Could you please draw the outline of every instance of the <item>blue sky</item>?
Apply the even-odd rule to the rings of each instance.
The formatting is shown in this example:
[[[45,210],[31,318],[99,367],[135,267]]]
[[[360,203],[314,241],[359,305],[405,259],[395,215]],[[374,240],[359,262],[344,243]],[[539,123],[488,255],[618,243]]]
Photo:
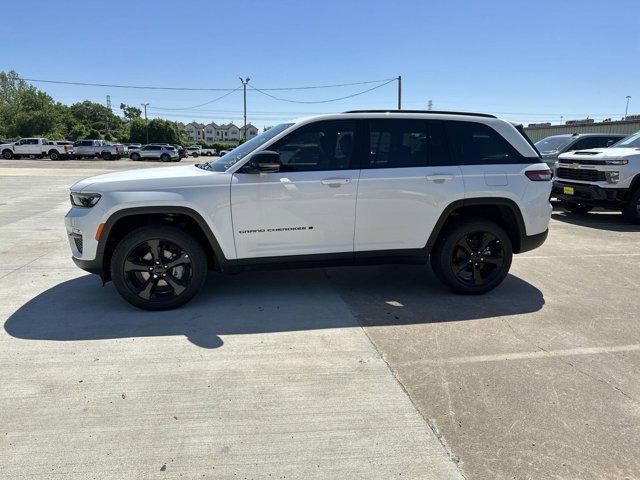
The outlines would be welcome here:
[[[117,84],[215,88],[234,88],[239,85],[238,75],[249,76],[257,88],[318,85],[383,79],[403,75],[403,108],[425,109],[430,98],[435,109],[482,111],[524,123],[576,118],[618,118],[624,114],[625,95],[632,95],[629,114],[640,113],[640,34],[636,1],[365,1],[207,1],[46,1],[39,0],[3,3],[3,27],[0,31],[0,70],[15,70],[25,78]],[[86,99],[103,102],[109,93],[113,105],[151,103],[150,115],[182,121],[242,121],[242,96],[240,91],[207,106],[191,110],[162,110],[195,106],[222,95],[216,92],[182,92],[35,84],[65,104]],[[391,84],[349,100],[325,104],[295,104],[276,101],[253,91],[248,94],[249,120],[260,127],[308,114],[342,111],[353,108],[395,108],[396,86]],[[365,89],[369,85],[320,90],[277,92],[278,96],[307,101],[339,97]]]

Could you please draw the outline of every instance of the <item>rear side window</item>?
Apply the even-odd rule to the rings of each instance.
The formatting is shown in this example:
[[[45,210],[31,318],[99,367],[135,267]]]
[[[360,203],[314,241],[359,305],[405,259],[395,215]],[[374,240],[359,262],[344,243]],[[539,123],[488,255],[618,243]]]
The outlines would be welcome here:
[[[523,158],[500,134],[490,127],[484,124],[473,122],[467,122],[449,121],[447,125],[447,132],[456,164],[463,165],[494,164],[506,164],[521,163]]]
[[[285,172],[312,171],[339,170],[351,168],[355,150],[355,138],[356,124],[352,121],[321,121],[299,128],[272,146],[269,150],[278,151],[282,165],[280,171]]]
[[[448,164],[448,152],[443,127],[440,122],[429,122],[422,120],[379,119],[369,121],[369,156],[364,168],[392,168],[425,167],[435,165]]]

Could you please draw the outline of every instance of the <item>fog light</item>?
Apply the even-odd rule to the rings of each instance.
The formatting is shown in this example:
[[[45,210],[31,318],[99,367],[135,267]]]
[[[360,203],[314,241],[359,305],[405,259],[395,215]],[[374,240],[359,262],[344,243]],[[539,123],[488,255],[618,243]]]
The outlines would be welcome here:
[[[608,183],[616,183],[618,182],[620,178],[619,171],[608,171],[605,173],[605,177]]]

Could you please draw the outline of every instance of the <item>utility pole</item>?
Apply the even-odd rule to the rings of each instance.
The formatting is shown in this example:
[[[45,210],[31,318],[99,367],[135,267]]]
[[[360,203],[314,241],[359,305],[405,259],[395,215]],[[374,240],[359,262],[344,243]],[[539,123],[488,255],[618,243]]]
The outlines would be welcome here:
[[[401,104],[402,86],[402,77],[400,76],[397,77],[398,85],[398,91],[397,98],[398,110],[401,110],[402,108]]]
[[[628,115],[628,112],[629,102],[631,98],[631,96],[627,95],[626,98],[626,102],[625,115],[624,117],[625,121]]]
[[[146,140],[146,144],[150,143],[149,142],[148,126],[147,111],[147,106],[150,104],[148,103],[142,103],[141,105],[144,107],[145,123]]]
[[[106,104],[109,111],[106,116],[106,135],[109,135],[109,113],[111,113],[111,100],[110,95],[107,95],[106,98]]]
[[[243,85],[244,95],[244,115],[243,136],[243,140],[247,141],[246,140],[247,132],[247,110],[246,95],[246,91],[247,85],[250,80],[249,76],[245,78],[239,77],[239,78]]]
[[[430,112],[433,108],[433,102],[432,100],[428,100],[428,109]]]

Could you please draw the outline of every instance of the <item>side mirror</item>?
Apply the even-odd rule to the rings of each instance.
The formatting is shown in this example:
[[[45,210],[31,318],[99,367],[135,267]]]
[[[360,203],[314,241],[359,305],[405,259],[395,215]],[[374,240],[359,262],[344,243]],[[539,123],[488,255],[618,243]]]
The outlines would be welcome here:
[[[280,156],[278,152],[265,150],[254,154],[242,169],[243,173],[275,173],[280,171],[281,165]]]

